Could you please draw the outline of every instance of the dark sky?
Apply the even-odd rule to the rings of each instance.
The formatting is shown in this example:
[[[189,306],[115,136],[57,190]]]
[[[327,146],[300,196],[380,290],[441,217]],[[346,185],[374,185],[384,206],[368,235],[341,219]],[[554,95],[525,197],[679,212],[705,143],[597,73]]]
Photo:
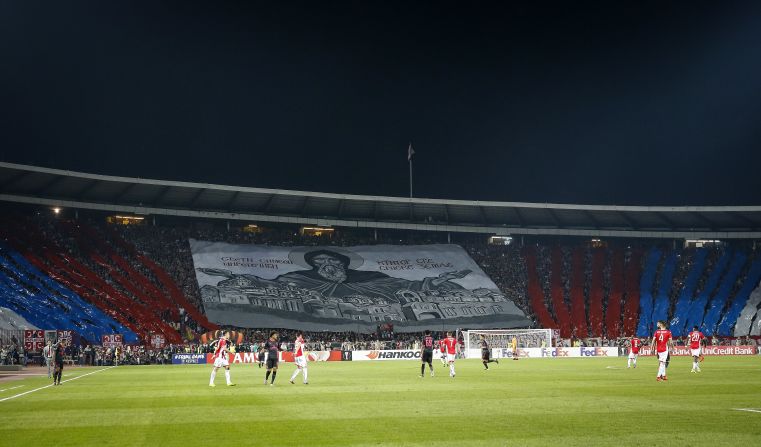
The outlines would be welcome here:
[[[420,2],[156,1],[0,1],[0,160],[107,174],[329,192],[404,196],[408,194],[407,143],[414,141],[415,196],[460,199],[616,204],[761,204],[761,2],[529,2]]]

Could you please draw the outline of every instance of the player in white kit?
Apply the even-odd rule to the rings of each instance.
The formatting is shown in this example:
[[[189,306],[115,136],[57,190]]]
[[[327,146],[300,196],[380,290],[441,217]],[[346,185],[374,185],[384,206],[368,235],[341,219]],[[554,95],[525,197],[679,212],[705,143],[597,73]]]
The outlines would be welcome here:
[[[230,374],[230,370],[228,358],[229,340],[230,335],[229,332],[225,332],[216,343],[217,343],[216,349],[213,356],[214,360],[214,367],[211,374],[209,386],[214,387],[216,386],[214,382],[218,368],[225,368],[225,375],[227,386],[235,386],[231,381]]]
[[[294,361],[297,368],[293,373],[290,379],[290,383],[293,384],[295,379],[299,372],[303,372],[303,383],[308,385],[308,375],[306,353],[304,346],[303,333],[298,330],[296,340],[294,346]]]

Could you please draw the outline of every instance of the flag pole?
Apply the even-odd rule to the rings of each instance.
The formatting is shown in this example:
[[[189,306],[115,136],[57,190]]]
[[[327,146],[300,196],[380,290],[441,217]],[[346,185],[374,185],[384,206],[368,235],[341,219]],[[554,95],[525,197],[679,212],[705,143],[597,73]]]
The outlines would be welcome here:
[[[411,141],[409,142],[408,151],[409,175],[409,190],[410,198],[414,197],[413,196],[412,181],[412,156],[413,156],[415,152],[413,147]]]
[[[410,198],[414,197],[413,196],[412,187],[412,160],[410,156],[409,163],[409,190]]]

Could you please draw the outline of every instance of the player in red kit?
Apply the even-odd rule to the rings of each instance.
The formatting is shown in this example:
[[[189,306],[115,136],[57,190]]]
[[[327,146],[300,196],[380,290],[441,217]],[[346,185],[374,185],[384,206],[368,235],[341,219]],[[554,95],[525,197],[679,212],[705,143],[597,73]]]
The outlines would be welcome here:
[[[637,360],[639,352],[641,345],[641,340],[636,337],[631,337],[630,342],[630,349],[628,357],[628,362],[627,369],[632,367],[636,368],[637,364]]]
[[[229,340],[230,335],[229,332],[225,332],[216,343],[216,348],[213,355],[214,361],[214,367],[211,374],[209,386],[213,387],[217,386],[214,383],[217,371],[221,367],[225,368],[225,375],[227,386],[235,386],[231,381],[230,374],[230,370],[228,358],[228,351],[230,347]]]
[[[659,363],[657,381],[667,381],[666,369],[669,358],[670,351],[673,345],[672,336],[671,332],[666,329],[666,323],[660,320],[657,324],[658,330],[656,330],[651,343],[651,349],[656,352]]]
[[[306,386],[308,383],[308,376],[306,354],[304,347],[303,333],[298,330],[296,340],[294,344],[294,361],[297,368],[293,373],[290,379],[290,383],[293,384],[295,379],[299,372],[303,372],[303,382]]]
[[[440,358],[443,366],[447,366],[447,359],[446,352],[445,339],[440,339],[438,343],[439,343],[440,354]]]
[[[691,354],[693,358],[693,364],[691,372],[693,373],[697,373],[701,372],[698,362],[702,360],[702,347],[705,343],[705,337],[703,333],[699,331],[698,326],[694,326],[693,331],[689,333],[688,338],[690,346]]]
[[[446,349],[446,356],[447,362],[449,366],[450,372],[450,377],[455,377],[455,368],[454,364],[458,346],[457,340],[453,337],[451,332],[447,332],[447,336],[444,340],[444,345]]]

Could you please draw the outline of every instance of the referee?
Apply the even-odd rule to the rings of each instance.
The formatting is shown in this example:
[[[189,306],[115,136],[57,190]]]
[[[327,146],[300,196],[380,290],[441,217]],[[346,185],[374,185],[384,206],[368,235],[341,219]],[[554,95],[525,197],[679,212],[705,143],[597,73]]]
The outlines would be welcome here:
[[[52,357],[53,351],[52,344],[49,340],[47,344],[43,349],[43,356],[46,363],[47,369],[48,378],[52,378],[52,369],[53,365],[52,361]]]
[[[53,375],[54,385],[60,385],[61,383],[62,372],[64,364],[64,348],[62,342],[56,342],[54,350],[53,359],[55,367]]]

